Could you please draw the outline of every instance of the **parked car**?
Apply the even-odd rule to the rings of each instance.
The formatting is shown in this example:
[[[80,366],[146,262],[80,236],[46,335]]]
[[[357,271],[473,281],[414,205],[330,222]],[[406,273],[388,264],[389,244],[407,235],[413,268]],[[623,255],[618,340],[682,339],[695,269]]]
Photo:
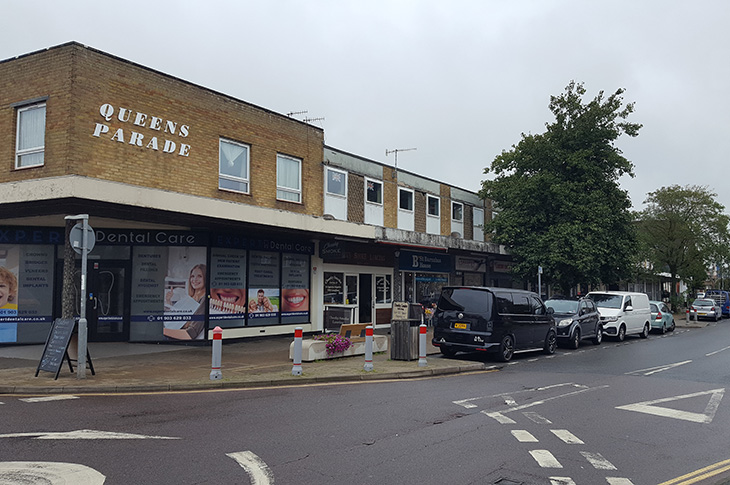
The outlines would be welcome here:
[[[690,318],[698,320],[703,318],[713,320],[717,322],[722,318],[722,312],[721,308],[716,301],[710,298],[697,298],[691,305],[689,310],[690,312]]]
[[[553,316],[556,322],[557,337],[560,344],[566,344],[573,349],[578,349],[581,339],[591,339],[594,344],[598,345],[602,342],[603,330],[600,320],[600,315],[594,302],[586,298],[577,299],[557,298],[552,298],[545,301],[546,308],[553,310]]]
[[[637,334],[642,338],[648,338],[651,326],[651,314],[648,296],[643,293],[615,291],[604,291],[600,292],[589,292],[586,296],[594,301],[601,315],[604,335],[615,336],[619,341],[623,341],[626,335]]]
[[[652,330],[657,330],[663,334],[669,331],[673,331],[675,328],[675,323],[673,315],[666,303],[659,301],[650,301],[651,317],[652,315],[651,324]]]
[[[537,294],[528,291],[499,288],[475,287],[443,287],[433,319],[434,332],[432,342],[447,357],[453,357],[458,352],[481,351],[496,354],[498,359],[505,362],[510,360],[515,352],[540,349],[549,354],[554,353],[557,345],[555,322],[551,314]]]
[[[714,300],[721,307],[722,311],[722,316],[726,318],[730,316],[730,292],[724,290],[714,289],[710,289],[705,291],[703,298],[710,298]]]

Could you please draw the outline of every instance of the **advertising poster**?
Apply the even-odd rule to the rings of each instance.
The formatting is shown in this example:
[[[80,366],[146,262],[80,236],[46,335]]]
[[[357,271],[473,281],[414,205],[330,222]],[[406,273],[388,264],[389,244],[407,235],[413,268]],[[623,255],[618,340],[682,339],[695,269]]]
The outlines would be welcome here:
[[[54,255],[53,246],[47,245],[0,245],[0,343],[13,343],[36,342],[45,338],[52,320]]]
[[[249,274],[248,309],[249,324],[257,325],[278,323],[280,308],[280,286],[279,282],[280,266],[280,254],[271,252],[250,251]]]
[[[309,256],[303,255],[284,253],[282,256],[282,288],[281,301],[282,323],[303,323],[309,321]]]
[[[211,253],[209,316],[212,326],[218,325],[222,328],[235,328],[245,326],[246,306],[247,302],[246,293],[246,251],[241,249],[234,249],[212,248]]]

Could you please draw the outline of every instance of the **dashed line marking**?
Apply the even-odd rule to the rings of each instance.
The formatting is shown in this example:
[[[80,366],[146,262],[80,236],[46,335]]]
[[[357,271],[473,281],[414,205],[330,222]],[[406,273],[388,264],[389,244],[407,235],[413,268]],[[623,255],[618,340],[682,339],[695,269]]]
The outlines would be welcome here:
[[[500,423],[501,424],[516,424],[516,422],[510,418],[498,412],[491,412],[481,411],[481,413],[485,414],[485,415],[494,419]]]
[[[595,453],[580,451],[581,455],[585,457],[594,468],[602,470],[616,470],[617,468],[611,463],[607,460],[599,453]]]
[[[538,442],[539,440],[532,434],[525,430],[512,430],[511,432],[514,437],[520,442]]]
[[[553,423],[551,421],[535,412],[525,412],[522,414],[530,420],[537,424],[544,424],[549,425]]]
[[[550,431],[557,437],[567,444],[583,444],[585,443],[567,430],[563,429],[555,429]]]
[[[730,349],[730,345],[719,350],[705,354],[707,357],[711,356],[724,351]]]
[[[611,485],[633,485],[633,482],[627,478],[615,477],[606,477],[607,483]]]
[[[505,396],[504,399],[505,404],[509,405],[510,406],[517,406],[517,404],[515,400],[511,397],[509,396]]]
[[[544,468],[564,468],[549,450],[532,450],[529,452],[538,464],[540,466]]]
[[[569,477],[549,477],[550,481],[551,481],[551,485],[576,485],[576,483]]]
[[[51,396],[28,398],[23,398],[18,400],[28,403],[33,403],[55,401],[75,399],[79,398],[78,396],[66,395],[55,395]]]

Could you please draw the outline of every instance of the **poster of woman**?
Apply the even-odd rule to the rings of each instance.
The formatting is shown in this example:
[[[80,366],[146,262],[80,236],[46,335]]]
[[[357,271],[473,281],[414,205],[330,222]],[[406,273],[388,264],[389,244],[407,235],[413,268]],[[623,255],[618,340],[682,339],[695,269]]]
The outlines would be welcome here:
[[[171,339],[180,340],[204,339],[205,321],[205,306],[207,291],[207,272],[205,248],[199,247],[183,247],[181,248],[170,248],[168,260],[168,272],[165,278],[164,313],[164,322],[163,335]]]

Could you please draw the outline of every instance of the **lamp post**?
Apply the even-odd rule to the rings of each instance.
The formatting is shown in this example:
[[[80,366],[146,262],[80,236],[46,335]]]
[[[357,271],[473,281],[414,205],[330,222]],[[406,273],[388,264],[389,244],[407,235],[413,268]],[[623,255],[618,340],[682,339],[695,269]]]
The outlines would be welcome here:
[[[81,214],[74,216],[66,216],[65,220],[81,220],[81,237],[80,252],[78,247],[79,241],[72,242],[72,246],[76,252],[81,254],[81,276],[80,315],[78,327],[78,345],[77,368],[77,379],[86,379],[86,363],[88,332],[86,313],[87,287],[87,270],[88,252],[90,252],[88,235],[91,230],[93,232],[88,224],[89,214]],[[91,246],[93,248],[94,241]]]

